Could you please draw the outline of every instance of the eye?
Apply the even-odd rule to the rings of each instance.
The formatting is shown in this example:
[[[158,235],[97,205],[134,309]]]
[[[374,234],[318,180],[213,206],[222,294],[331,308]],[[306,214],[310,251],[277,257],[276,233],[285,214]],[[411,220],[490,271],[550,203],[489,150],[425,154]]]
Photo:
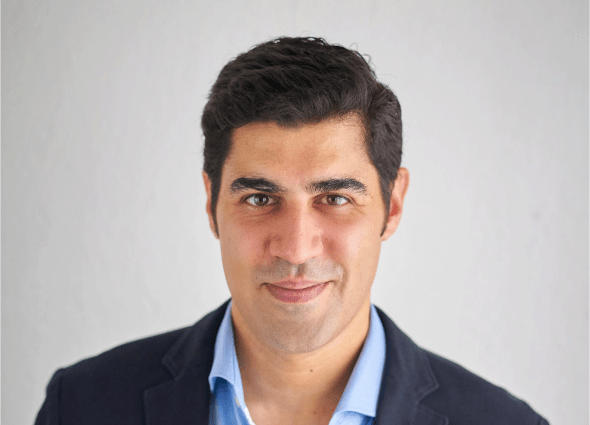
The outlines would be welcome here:
[[[247,196],[244,201],[247,203],[251,206],[258,207],[262,207],[274,204],[276,201],[268,195],[264,194],[252,194],[254,195]]]
[[[339,195],[326,195],[322,200],[322,202],[332,206],[340,206],[350,202],[347,198]]]

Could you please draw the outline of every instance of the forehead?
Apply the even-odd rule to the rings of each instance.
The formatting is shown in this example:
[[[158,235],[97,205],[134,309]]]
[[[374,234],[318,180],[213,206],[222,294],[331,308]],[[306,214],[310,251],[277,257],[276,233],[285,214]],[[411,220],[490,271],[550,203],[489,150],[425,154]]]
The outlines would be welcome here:
[[[244,174],[269,174],[276,178],[293,179],[303,181],[326,175],[353,175],[374,174],[376,170],[370,160],[366,150],[364,128],[360,120],[354,114],[343,118],[325,120],[317,124],[301,125],[294,127],[283,127],[273,122],[251,123],[235,130],[232,137],[232,146],[224,167],[231,178]]]

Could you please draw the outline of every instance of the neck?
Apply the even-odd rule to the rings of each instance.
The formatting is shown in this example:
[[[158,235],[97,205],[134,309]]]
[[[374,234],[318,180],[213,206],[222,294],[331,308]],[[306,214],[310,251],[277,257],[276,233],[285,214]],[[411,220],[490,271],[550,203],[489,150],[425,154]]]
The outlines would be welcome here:
[[[335,410],[358,358],[369,328],[370,308],[370,301],[368,297],[362,307],[345,328],[324,346],[310,353],[291,353],[278,350],[263,343],[253,336],[232,308],[235,333],[236,350],[244,391],[244,398],[253,419],[257,425],[276,423],[286,423],[284,418],[291,418],[290,423],[328,423]]]

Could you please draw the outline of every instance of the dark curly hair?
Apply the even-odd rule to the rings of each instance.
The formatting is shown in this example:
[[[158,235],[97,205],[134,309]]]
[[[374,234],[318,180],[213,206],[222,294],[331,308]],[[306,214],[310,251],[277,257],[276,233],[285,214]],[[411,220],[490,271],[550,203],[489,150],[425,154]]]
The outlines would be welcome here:
[[[205,139],[204,154],[204,169],[211,182],[211,209],[216,229],[216,206],[220,188],[222,169],[231,147],[232,130],[252,122],[273,122],[288,127],[319,122],[328,118],[340,117],[352,113],[357,113],[365,127],[367,149],[370,157],[379,174],[381,192],[387,215],[391,191],[401,162],[402,148],[402,132],[401,109],[397,98],[387,86],[377,81],[375,73],[365,59],[357,52],[338,45],[332,45],[320,38],[298,38],[282,37],[258,45],[237,57],[224,66],[212,88],[202,116],[201,123]]]

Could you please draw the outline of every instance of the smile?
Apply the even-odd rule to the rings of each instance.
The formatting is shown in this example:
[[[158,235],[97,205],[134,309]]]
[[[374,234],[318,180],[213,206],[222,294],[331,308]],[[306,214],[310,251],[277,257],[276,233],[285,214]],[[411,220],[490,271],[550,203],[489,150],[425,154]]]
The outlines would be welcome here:
[[[321,294],[329,282],[320,283],[314,282],[281,282],[273,284],[269,283],[265,285],[271,295],[276,299],[282,302],[289,303],[304,303],[313,300]]]

